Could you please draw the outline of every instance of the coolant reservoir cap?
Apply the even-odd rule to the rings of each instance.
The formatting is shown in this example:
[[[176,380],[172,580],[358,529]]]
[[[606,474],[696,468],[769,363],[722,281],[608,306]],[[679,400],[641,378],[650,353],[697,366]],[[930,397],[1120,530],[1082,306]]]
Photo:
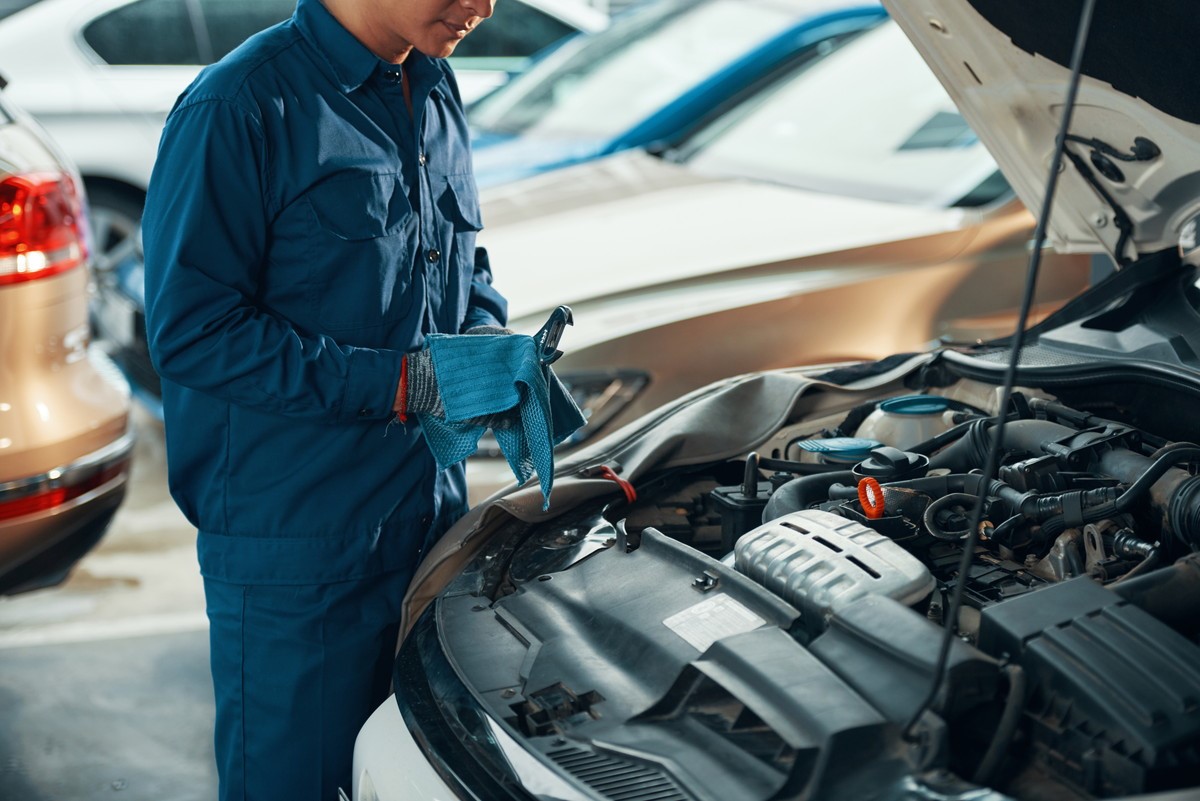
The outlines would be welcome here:
[[[929,458],[925,455],[904,451],[886,445],[875,449],[862,461],[853,468],[854,475],[861,477],[870,477],[884,481],[897,481],[922,475],[929,465]]]
[[[795,444],[800,448],[808,452],[821,454],[826,461],[835,462],[856,463],[869,455],[872,450],[880,447],[882,443],[872,439],[852,437],[836,437],[834,438],[801,440]]]
[[[907,415],[919,415],[942,414],[949,406],[949,401],[945,398],[939,396],[923,395],[911,395],[888,399],[881,402],[877,408],[889,413]]]

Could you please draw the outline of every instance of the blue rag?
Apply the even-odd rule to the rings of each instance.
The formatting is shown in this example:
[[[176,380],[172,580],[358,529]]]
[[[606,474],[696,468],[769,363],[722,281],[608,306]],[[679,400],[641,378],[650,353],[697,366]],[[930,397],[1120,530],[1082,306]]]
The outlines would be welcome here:
[[[553,448],[586,423],[575,401],[551,370],[540,363],[533,337],[522,335],[458,335],[430,334],[425,342],[432,358],[446,417],[442,418],[420,413],[417,418],[439,467],[443,469],[473,455],[486,428],[465,421],[474,418],[507,411],[519,406],[519,422],[512,427],[493,431],[498,444],[516,478],[523,483],[536,471],[544,499],[543,509],[548,509],[554,469]]]

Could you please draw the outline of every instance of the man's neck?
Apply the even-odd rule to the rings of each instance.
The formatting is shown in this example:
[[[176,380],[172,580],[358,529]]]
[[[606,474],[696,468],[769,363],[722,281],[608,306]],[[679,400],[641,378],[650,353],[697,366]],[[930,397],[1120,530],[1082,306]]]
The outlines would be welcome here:
[[[382,27],[372,25],[364,3],[353,0],[320,0],[332,16],[364,46],[381,59],[393,64],[403,64],[413,49],[410,43],[398,39],[386,41],[378,34]]]

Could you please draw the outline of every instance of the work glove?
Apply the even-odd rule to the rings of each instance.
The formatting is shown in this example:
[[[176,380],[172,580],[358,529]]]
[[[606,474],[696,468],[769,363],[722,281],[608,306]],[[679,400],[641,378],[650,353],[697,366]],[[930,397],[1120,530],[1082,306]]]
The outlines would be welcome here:
[[[404,379],[401,383],[395,410],[402,421],[407,421],[407,413],[422,413],[444,418],[445,413],[431,353],[427,350],[405,354]],[[513,428],[520,420],[519,406],[509,410],[466,420],[464,423],[493,429]],[[469,335],[510,335],[515,333],[509,329],[492,326],[476,326],[465,331]]]
[[[516,426],[520,419],[520,411],[518,406],[508,410],[476,418],[470,418],[466,422],[495,430],[511,428]],[[471,335],[511,335],[516,332],[506,328],[487,325],[481,325],[467,329],[464,334]]]
[[[405,395],[402,416],[408,413],[422,413],[444,418],[445,413],[440,394],[438,383],[431,353],[427,349],[406,354],[403,387]]]

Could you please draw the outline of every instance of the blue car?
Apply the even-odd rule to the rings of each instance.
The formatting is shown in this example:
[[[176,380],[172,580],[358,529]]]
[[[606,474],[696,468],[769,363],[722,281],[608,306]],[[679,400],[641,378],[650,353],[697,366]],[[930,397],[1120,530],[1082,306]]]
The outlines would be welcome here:
[[[881,5],[809,0],[661,0],[622,16],[602,33],[574,38],[544,55],[534,66],[473,105],[467,113],[474,137],[476,178],[481,187],[500,184],[629,149],[664,147],[716,116],[775,73],[820,56],[840,40],[880,24],[887,16]]]

